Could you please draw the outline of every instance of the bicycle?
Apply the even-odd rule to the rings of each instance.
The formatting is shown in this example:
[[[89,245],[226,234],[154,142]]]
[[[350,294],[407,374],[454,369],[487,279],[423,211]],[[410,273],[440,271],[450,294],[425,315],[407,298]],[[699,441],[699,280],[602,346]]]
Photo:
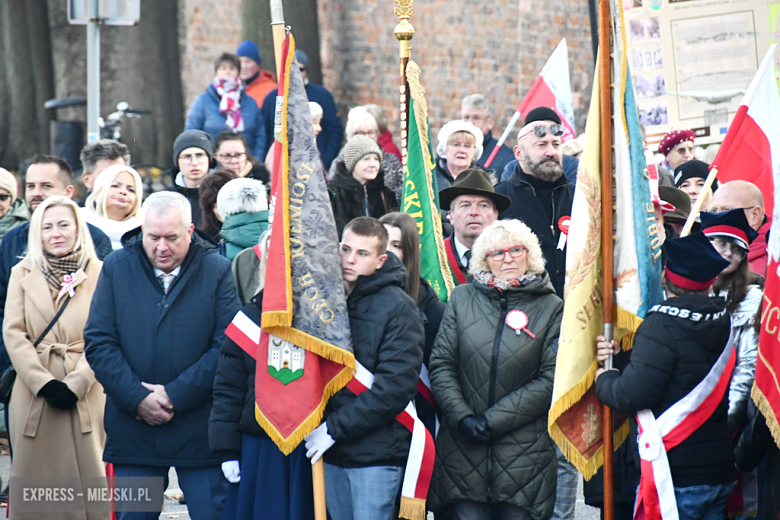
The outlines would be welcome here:
[[[84,133],[85,123],[81,121],[69,122],[62,122],[55,119],[52,123],[52,154],[62,157],[71,164],[75,166],[74,171],[76,179],[81,171],[81,166],[79,156],[84,140]],[[123,123],[130,118],[139,118],[143,115],[150,114],[150,110],[131,108],[127,102],[123,101],[117,104],[115,111],[104,118],[100,117],[98,121],[101,139],[111,139],[121,142]],[[132,166],[143,179],[145,197],[154,192],[172,189],[174,180],[168,175],[164,175],[167,170],[151,163],[139,163]],[[86,98],[49,99],[43,106],[48,109],[55,109],[82,106],[86,106]]]

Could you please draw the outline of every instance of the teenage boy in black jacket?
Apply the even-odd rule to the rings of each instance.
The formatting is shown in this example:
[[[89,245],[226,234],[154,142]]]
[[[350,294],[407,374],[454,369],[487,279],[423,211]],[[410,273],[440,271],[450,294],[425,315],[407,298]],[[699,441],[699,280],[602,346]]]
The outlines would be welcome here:
[[[347,388],[342,389],[330,399],[325,412],[326,420],[306,438],[307,454],[314,464],[325,452],[325,473],[327,508],[333,519],[359,519],[392,520],[395,516],[396,499],[400,491],[411,440],[411,432],[395,418],[414,397],[423,357],[424,331],[422,319],[415,303],[404,291],[407,275],[402,263],[394,254],[386,252],[388,237],[385,227],[375,218],[359,217],[348,223],[344,230],[340,246],[344,284],[356,361],[375,376],[371,388],[357,395]]]
[[[635,461],[642,469],[646,490],[655,481],[662,509],[676,505],[680,520],[720,518],[734,486],[734,454],[727,424],[728,386],[700,391],[694,389],[712,372],[717,378],[730,377],[729,364],[719,365],[732,351],[726,350],[730,332],[730,319],[722,299],[708,296],[710,289],[718,274],[729,265],[713,247],[701,232],[683,238],[667,240],[664,245],[667,260],[663,280],[669,298],[651,309],[636,332],[632,351],[615,356],[615,366],[623,368],[596,371],[596,392],[599,400],[617,412],[631,414],[632,446]],[[713,408],[700,404],[703,423],[687,427],[677,405],[683,398],[710,395]],[[610,353],[620,352],[616,342],[606,343],[603,337],[598,337],[598,360],[602,364]],[[672,432],[684,432],[679,443],[663,432],[655,439],[655,423],[660,430],[665,424],[678,425]],[[648,520],[655,520],[651,506],[654,499],[651,493],[642,493],[641,485],[638,499],[644,498],[644,510]],[[667,495],[663,491],[664,477],[670,477],[672,482]],[[637,413],[645,430],[637,440],[637,418]],[[669,470],[661,471],[658,465],[663,456],[667,459]],[[647,422],[647,411],[655,418]],[[673,445],[667,451],[663,442]],[[653,473],[647,472],[650,461]]]

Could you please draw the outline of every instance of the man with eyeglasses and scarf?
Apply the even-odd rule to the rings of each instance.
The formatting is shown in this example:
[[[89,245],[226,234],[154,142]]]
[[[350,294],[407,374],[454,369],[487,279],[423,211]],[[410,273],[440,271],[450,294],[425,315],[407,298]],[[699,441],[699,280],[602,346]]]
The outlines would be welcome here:
[[[530,227],[539,240],[545,260],[545,266],[557,294],[563,299],[567,237],[575,186],[564,176],[562,142],[563,128],[559,117],[551,108],[539,107],[530,111],[525,121],[525,126],[519,131],[514,153],[517,163],[511,176],[497,185],[494,190],[511,198],[512,204],[507,210],[499,214],[499,219],[518,219]],[[556,450],[559,464],[556,498],[553,520],[567,520],[573,518],[576,498],[578,472],[563,456],[560,450]]]

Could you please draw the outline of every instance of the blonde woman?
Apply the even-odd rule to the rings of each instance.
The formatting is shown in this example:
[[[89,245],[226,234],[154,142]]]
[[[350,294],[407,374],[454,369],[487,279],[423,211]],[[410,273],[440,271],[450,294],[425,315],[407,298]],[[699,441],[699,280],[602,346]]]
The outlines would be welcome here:
[[[86,221],[104,232],[111,241],[113,250],[122,249],[121,239],[124,234],[140,225],[140,210],[143,199],[143,183],[137,171],[129,166],[121,165],[114,165],[103,170],[94,182],[93,191],[86,200],[83,211]]]
[[[527,225],[517,220],[501,220],[489,225],[475,242],[470,263],[471,282],[455,288],[448,302],[430,358],[430,381],[442,422],[436,440],[436,459],[430,493],[433,508],[453,507],[455,518],[550,518],[556,496],[556,455],[553,443],[547,432],[547,416],[551,401],[557,347],[563,307],[563,301],[556,295],[545,268],[539,241]]]
[[[104,393],[84,355],[83,331],[102,264],[97,258],[87,226],[76,204],[66,196],[53,196],[41,203],[32,215],[29,233],[28,254],[11,271],[6,302],[3,335],[8,354],[17,374],[9,404],[9,435],[13,451],[11,477],[105,477],[105,466],[101,459],[106,435],[103,428]],[[43,514],[15,512],[11,504],[10,518],[94,519],[109,518],[109,513],[85,513],[83,506],[80,512]]]

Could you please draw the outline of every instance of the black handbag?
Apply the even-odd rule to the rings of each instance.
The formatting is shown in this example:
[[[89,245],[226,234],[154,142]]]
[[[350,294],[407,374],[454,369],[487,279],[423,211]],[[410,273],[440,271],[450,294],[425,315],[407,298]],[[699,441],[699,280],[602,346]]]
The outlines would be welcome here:
[[[8,361],[0,370],[0,400],[3,404],[8,405],[17,374],[12,364]],[[70,295],[65,301],[62,306],[43,332],[33,344],[35,349],[56,323],[70,302],[71,298]]]

